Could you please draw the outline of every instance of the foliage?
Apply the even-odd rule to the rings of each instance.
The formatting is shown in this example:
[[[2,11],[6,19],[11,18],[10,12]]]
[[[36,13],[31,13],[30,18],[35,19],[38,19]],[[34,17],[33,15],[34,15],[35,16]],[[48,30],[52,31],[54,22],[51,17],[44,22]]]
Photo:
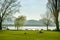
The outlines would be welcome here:
[[[52,21],[51,20],[52,17],[50,13],[48,12],[45,13],[47,14],[42,15],[43,23],[43,25],[47,26],[47,30],[48,30],[48,26],[51,25]]]
[[[15,19],[14,23],[15,27],[19,27],[24,25],[26,18],[25,16],[17,16],[19,17]]]
[[[0,0],[0,17],[4,18],[8,15],[18,12],[20,9],[21,4],[20,6],[20,0],[18,3],[18,0]]]
[[[50,11],[54,17],[54,23],[55,21],[57,31],[59,31],[59,21],[58,20],[60,8],[60,0],[48,0],[47,6]]]
[[[20,6],[20,1],[18,0],[0,0],[0,31],[2,28],[2,23],[5,18],[9,15],[11,15],[9,14],[14,15],[12,14],[20,11],[21,4]]]

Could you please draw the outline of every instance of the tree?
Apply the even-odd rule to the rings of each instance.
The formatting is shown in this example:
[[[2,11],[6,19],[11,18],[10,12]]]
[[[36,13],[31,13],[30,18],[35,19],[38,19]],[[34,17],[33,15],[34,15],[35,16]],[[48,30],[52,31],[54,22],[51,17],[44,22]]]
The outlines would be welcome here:
[[[15,19],[14,24],[16,28],[17,26],[17,31],[18,29],[18,27],[23,26],[25,22],[26,18],[25,16],[19,16],[19,17]]]
[[[60,0],[48,0],[47,6],[50,11],[52,14],[54,18],[54,21],[56,25],[56,30],[59,31],[59,21],[58,20],[60,8]]]
[[[42,16],[43,20],[43,23],[47,28],[48,31],[48,26],[51,25],[51,20],[52,16],[48,13],[50,12],[48,12]]]
[[[5,18],[9,15],[12,14],[13,16],[13,13],[19,12],[20,8],[21,4],[20,6],[20,1],[18,0],[0,0],[0,30],[2,30],[2,23]]]

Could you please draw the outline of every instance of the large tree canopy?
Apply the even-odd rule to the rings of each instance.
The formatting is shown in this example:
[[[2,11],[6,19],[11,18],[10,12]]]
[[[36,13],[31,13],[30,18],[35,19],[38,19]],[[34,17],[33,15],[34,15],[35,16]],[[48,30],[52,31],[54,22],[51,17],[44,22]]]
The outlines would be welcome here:
[[[60,0],[48,0],[47,6],[54,17],[55,25],[56,23],[56,29],[59,30],[59,21],[58,20],[60,8]]]
[[[48,0],[47,6],[51,12],[52,13],[56,10],[60,11],[60,0]]]
[[[0,0],[0,31],[2,28],[2,23],[5,17],[6,17],[11,14],[18,12],[19,12],[20,8],[21,4],[20,6],[20,1],[18,0]]]

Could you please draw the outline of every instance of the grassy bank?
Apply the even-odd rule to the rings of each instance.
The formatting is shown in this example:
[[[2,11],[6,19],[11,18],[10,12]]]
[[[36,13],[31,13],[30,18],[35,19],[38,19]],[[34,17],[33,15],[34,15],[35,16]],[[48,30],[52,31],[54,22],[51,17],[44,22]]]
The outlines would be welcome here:
[[[11,31],[8,30],[4,31],[0,31],[0,40],[60,40],[60,32],[48,31],[44,31],[44,33],[39,33],[39,31],[27,31],[29,30],[25,31],[27,30],[23,31]]]

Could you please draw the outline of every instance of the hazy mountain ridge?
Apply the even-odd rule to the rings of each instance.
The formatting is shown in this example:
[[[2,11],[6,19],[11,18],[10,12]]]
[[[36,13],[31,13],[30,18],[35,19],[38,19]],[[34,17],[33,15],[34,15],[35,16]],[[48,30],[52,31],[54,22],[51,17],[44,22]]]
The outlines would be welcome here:
[[[31,26],[36,25],[40,25],[39,21],[35,20],[27,20],[25,24],[26,25],[33,25]]]
[[[37,26],[44,26],[45,25],[43,21],[46,21],[46,19],[42,19],[40,20],[36,21],[38,20],[27,20],[25,24],[26,25],[31,25],[34,26],[32,25]],[[51,20],[50,22],[50,26],[55,25]]]
[[[43,21],[46,21],[48,19],[42,19],[38,20],[26,20],[25,24],[23,25],[30,26],[44,26],[45,25]],[[10,21],[5,20],[3,23],[3,24],[10,25],[14,25],[14,19],[15,19],[15,18]],[[50,21],[51,25],[56,25],[51,21]]]

